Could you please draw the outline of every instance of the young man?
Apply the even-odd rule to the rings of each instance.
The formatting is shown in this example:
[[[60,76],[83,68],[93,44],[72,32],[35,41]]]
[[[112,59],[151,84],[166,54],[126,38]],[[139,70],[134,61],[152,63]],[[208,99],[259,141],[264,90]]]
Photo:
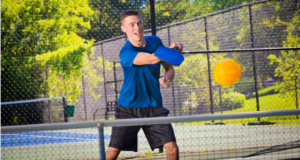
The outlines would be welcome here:
[[[124,10],[121,15],[121,30],[128,36],[128,40],[121,50],[119,55],[124,74],[124,81],[116,109],[115,118],[118,119],[133,118],[156,117],[161,117],[169,115],[169,110],[163,107],[162,106],[162,97],[160,91],[160,84],[168,88],[175,75],[174,69],[172,65],[164,62],[157,58],[154,53],[156,49],[163,45],[159,37],[155,36],[144,36],[143,33],[144,29],[141,17],[138,11],[134,10]],[[111,139],[106,155],[106,159],[111,160],[117,158],[121,150],[130,151],[137,151],[137,134],[141,127],[144,132],[152,150],[156,148],[164,147],[167,153],[168,159],[174,160],[179,159],[179,151],[171,124],[166,124],[162,125],[137,126],[121,127],[113,127]],[[160,78],[160,69],[161,63],[167,72],[164,77]],[[171,44],[170,48],[178,47],[181,53],[183,47],[181,43]]]

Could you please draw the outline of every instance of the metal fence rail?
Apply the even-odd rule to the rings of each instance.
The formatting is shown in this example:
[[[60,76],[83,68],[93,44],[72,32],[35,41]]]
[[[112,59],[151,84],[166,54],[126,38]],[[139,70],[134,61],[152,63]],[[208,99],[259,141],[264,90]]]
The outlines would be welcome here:
[[[216,50],[211,50],[195,51],[183,51],[182,54],[191,54],[208,53],[216,53],[233,52],[247,52],[264,51],[273,51],[290,50],[299,50],[300,48],[300,47],[276,47],[272,48],[256,48],[240,49],[232,49]]]
[[[85,122],[73,122],[53,124],[39,124],[27,125],[5,126],[1,127],[1,133],[25,132],[32,131],[40,131],[53,130],[70,129],[83,128],[98,127],[121,126],[135,126],[144,125],[159,124],[178,123],[182,122],[205,121],[219,120],[232,119],[250,118],[263,117],[277,116],[294,115],[300,115],[300,109],[291,109],[289,110],[266,111],[252,112],[244,112],[236,113],[218,114],[200,115],[178,116],[169,117],[143,118],[126,119],[118,120],[99,121]]]
[[[1,105],[8,105],[17,104],[26,103],[39,102],[46,101],[55,100],[62,99],[62,97],[57,97],[53,98],[46,98],[38,99],[28,100],[18,101],[6,102],[2,102]]]

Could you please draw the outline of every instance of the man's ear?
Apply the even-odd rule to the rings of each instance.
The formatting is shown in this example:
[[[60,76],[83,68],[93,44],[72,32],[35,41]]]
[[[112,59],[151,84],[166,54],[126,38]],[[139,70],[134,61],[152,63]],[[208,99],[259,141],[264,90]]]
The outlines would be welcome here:
[[[126,33],[126,29],[125,28],[122,24],[121,27],[122,32]]]

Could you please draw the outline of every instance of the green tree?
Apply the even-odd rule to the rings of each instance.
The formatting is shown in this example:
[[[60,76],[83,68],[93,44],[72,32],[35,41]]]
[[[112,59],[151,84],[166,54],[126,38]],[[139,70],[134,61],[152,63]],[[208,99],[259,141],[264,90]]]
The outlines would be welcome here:
[[[94,39],[97,41],[99,41],[121,35],[123,34],[120,29],[120,23],[119,21],[121,12],[126,9],[135,9],[139,10],[142,16],[145,29],[151,29],[150,8],[150,0],[135,0],[131,1],[125,0],[90,0],[89,5],[94,12],[94,14],[87,19],[90,21],[91,27],[87,33],[81,34],[81,36],[87,39]],[[219,10],[238,5],[244,3],[255,1],[255,0],[222,1],[220,0],[191,0],[193,1],[185,0],[165,0],[161,1],[155,1],[156,26],[160,26],[189,19],[199,16],[205,15]]]
[[[90,21],[91,27],[87,32],[81,35],[83,37],[87,39],[95,39],[96,42],[117,36],[122,35],[123,33],[120,28],[120,15],[123,10],[128,9],[135,9],[140,10],[142,15],[143,19],[150,17],[148,16],[144,15],[142,11],[141,10],[142,6],[144,5],[146,1],[142,0],[138,1],[134,0],[135,1],[117,0],[89,0],[89,4],[90,8],[94,11],[94,14],[87,19]],[[146,28],[148,27],[146,24]]]
[[[254,20],[253,26],[255,42],[255,47],[294,47],[299,46],[299,26],[298,22],[299,16],[299,11],[296,6],[299,6],[299,2],[290,0],[285,1],[271,1],[266,3],[258,4],[252,6],[252,15],[255,21]],[[266,79],[269,77],[283,81],[276,84],[284,92],[295,92],[295,84],[297,81],[297,76],[299,65],[296,61],[300,62],[296,51],[283,51],[279,52],[275,51],[273,52],[268,52],[264,53],[256,52],[256,63],[258,74],[258,80]],[[233,39],[238,42],[240,48],[247,48],[251,47],[248,42],[250,38],[250,24],[244,22],[249,22],[249,15],[241,15],[240,17],[241,25],[237,28],[243,28],[238,31],[239,34]],[[238,54],[237,57],[238,60],[246,59],[249,55],[245,54]],[[252,62],[248,61],[248,62],[243,63],[247,68],[251,69],[253,66]],[[265,65],[266,62],[270,62],[270,66]],[[289,57],[292,56],[292,59]]]
[[[259,0],[229,0],[225,1],[219,0],[213,0],[211,4],[213,9],[215,10],[213,11],[218,11],[224,9],[236,6],[242,4],[251,3],[249,2],[261,1]]]
[[[79,36],[85,34],[90,28],[90,23],[89,19],[94,13],[89,6],[88,0],[10,0],[4,0],[1,4],[1,61],[2,59],[1,68],[1,102],[48,97],[66,96],[66,98],[77,102],[77,98],[82,92],[82,75],[88,80],[86,90],[90,94],[95,98],[99,98],[101,95],[94,92],[95,88],[103,81],[102,74],[102,57],[93,58],[93,46],[94,39],[86,40]],[[18,124],[28,124],[30,120],[25,118],[29,115],[39,113],[43,110],[37,111],[27,106],[23,106],[18,110],[14,110],[10,107],[1,107],[4,126],[18,121]],[[112,65],[109,61],[105,61],[107,67]],[[111,66],[105,69],[111,71]],[[13,112],[16,117],[10,117]]]
[[[81,38],[78,34],[86,32],[90,28],[89,21],[84,20],[89,16],[93,15],[93,11],[89,8],[87,0],[51,0],[47,1],[43,0],[24,0],[20,1],[14,0],[12,1],[2,1],[1,10],[2,33],[1,42],[1,46],[2,52],[1,56],[2,62],[1,68],[2,72],[2,101],[9,101],[23,99],[29,99],[36,98],[43,94],[48,97],[53,93],[52,87],[58,87],[63,94],[58,95],[70,94],[74,95],[72,99],[79,95],[79,90],[75,83],[72,79],[78,79],[82,74],[82,70],[84,62],[89,57],[87,53],[91,51],[93,42]],[[72,85],[68,85],[68,79]],[[54,82],[58,84],[53,86]],[[65,88],[63,90],[59,87]]]
[[[296,11],[297,6],[300,2],[289,0],[285,1],[272,1],[265,3],[257,4],[252,6],[253,25],[254,37],[254,48],[275,47],[283,47],[282,42],[286,40],[287,34],[288,33],[283,29],[287,27],[283,22],[291,21],[291,17]],[[270,77],[274,79],[279,79],[281,77],[275,76],[274,72],[276,67],[277,67],[277,63],[272,63],[272,65],[266,66],[265,64],[269,62],[268,56],[271,54],[278,56],[280,53],[277,51],[273,51],[271,52],[256,52],[256,62],[258,77],[259,81],[268,79]],[[236,47],[241,48],[251,48],[251,38],[249,18],[249,14],[239,14],[240,24],[234,26],[238,33],[231,41],[236,44]],[[236,54],[236,59],[244,64],[247,69],[253,70],[253,61],[245,61],[245,59],[252,58],[251,52],[243,54]],[[249,77],[253,76],[251,71],[249,75],[243,75]],[[249,7],[244,7],[244,9],[249,11]],[[263,84],[259,83],[261,85]]]
[[[275,70],[275,76],[278,77],[282,78],[283,80],[276,83],[276,86],[279,88],[280,92],[284,93],[284,95],[291,96],[295,97],[296,92],[300,95],[300,85],[299,81],[300,65],[300,59],[299,52],[298,50],[294,50],[286,51],[283,50],[279,56],[272,54],[267,57],[271,60],[270,64],[271,66],[274,62],[278,65]],[[282,43],[283,47],[300,47],[300,36],[299,32],[300,28],[300,9],[299,9],[293,14],[293,18],[289,21],[286,21],[278,19],[277,18],[277,22],[285,26],[286,26],[286,30],[287,34],[286,40]]]
[[[238,5],[247,3],[255,1],[259,1],[257,0],[232,0],[228,1],[218,0],[166,0],[162,1],[156,1],[155,4],[156,18],[157,22],[157,26],[160,26],[176,22],[185,21],[183,20],[191,19],[196,17],[205,15],[224,9]],[[150,7],[146,7],[142,10],[146,13],[150,14]],[[147,4],[149,3],[148,1]]]

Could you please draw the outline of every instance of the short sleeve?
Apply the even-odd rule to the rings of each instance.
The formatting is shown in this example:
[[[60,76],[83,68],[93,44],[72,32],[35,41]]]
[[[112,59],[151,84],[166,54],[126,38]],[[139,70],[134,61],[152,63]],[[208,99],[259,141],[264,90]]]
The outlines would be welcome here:
[[[156,37],[158,38],[159,42],[159,47],[162,46],[164,46],[164,44],[163,44],[161,39],[157,36]]]
[[[161,46],[165,46],[164,45],[161,40],[158,36],[153,36],[154,40],[156,41],[156,45],[159,46],[157,48]]]
[[[121,64],[125,67],[132,67],[133,63],[133,62],[135,58],[139,52],[139,51],[134,50],[133,48],[127,47],[125,48],[123,48],[120,52],[119,57],[121,61]]]

